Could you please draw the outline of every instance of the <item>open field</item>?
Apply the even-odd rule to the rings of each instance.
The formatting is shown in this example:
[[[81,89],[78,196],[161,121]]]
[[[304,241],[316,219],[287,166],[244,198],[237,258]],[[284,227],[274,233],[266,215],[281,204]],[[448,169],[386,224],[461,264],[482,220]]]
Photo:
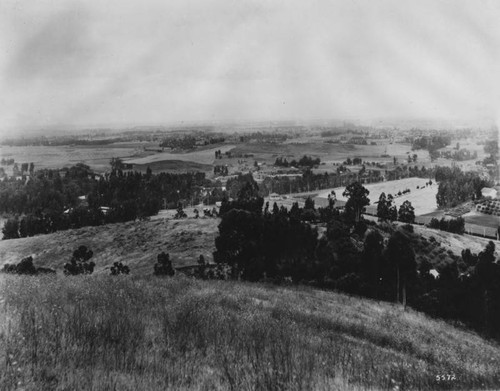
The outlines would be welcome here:
[[[362,185],[370,191],[368,197],[370,200],[371,205],[366,208],[369,213],[376,214],[376,204],[374,204],[379,198],[381,193],[385,192],[386,195],[391,194],[395,196],[394,203],[398,208],[406,200],[410,201],[415,210],[415,215],[421,215],[437,211],[436,196],[438,188],[438,184],[434,182],[431,186],[425,187],[426,179],[418,178],[406,178],[404,179]],[[346,187],[339,188],[322,190],[317,198],[327,199],[328,195],[333,190],[335,191],[337,200],[347,201],[347,198],[342,195]],[[396,198],[396,193],[410,188],[411,192]],[[415,188],[419,185],[420,189]]]
[[[34,146],[18,147],[0,146],[0,158],[14,158],[17,163],[33,162],[35,165],[35,169],[46,168],[56,169],[71,166],[80,163],[85,163],[98,172],[102,172],[110,169],[110,161],[112,157],[126,158],[135,156],[138,157],[150,154],[152,152],[145,152],[143,147],[150,147],[150,143],[125,143],[109,144],[101,146]],[[7,171],[10,168],[6,167]]]
[[[200,254],[204,255],[205,259],[212,260],[212,255],[219,219],[209,218],[175,220],[159,218],[151,221],[130,222],[83,228],[58,232],[50,234],[18,239],[0,241],[0,268],[6,263],[16,263],[25,257],[32,255],[36,266],[50,267],[61,271],[65,263],[69,261],[74,250],[83,244],[94,252],[93,260],[96,264],[96,273],[104,272],[108,273],[107,269],[116,261],[127,263],[134,274],[152,274],[153,265],[156,261],[156,256],[163,251],[170,254],[174,267],[192,264],[196,262]]]
[[[236,282],[199,281],[180,276],[172,278],[139,278],[92,275],[80,277],[36,277],[0,276],[0,389],[50,390],[164,390],[168,389],[183,390],[307,390],[498,389],[500,385],[500,346],[469,332],[411,310],[404,312],[399,306],[306,288],[291,288]],[[449,376],[444,380],[436,381],[436,375]]]
[[[192,162],[202,164],[212,164],[215,159],[215,151],[219,150],[223,153],[233,148],[233,145],[226,145],[215,148],[196,150],[192,152],[184,153],[160,152],[146,157],[133,159],[128,159],[124,162],[136,165],[144,165],[151,164],[155,162],[160,162],[172,160]]]
[[[17,163],[34,162],[35,169],[48,168],[55,169],[72,166],[78,163],[84,163],[98,172],[109,171],[111,157],[121,157],[125,162],[134,164],[136,169],[140,171],[146,171],[148,164],[154,172],[166,171],[174,172],[200,171],[205,172],[212,171],[212,164],[214,160],[215,150],[226,151],[234,147],[230,145],[226,145],[215,148],[202,149],[187,153],[153,152],[145,150],[145,148],[159,149],[158,144],[147,142],[121,142],[112,144],[87,146],[34,146],[18,147],[0,146],[0,158],[14,158]],[[11,174],[12,166],[4,166],[7,172]]]
[[[137,171],[145,173],[148,167],[152,170],[153,173],[167,172],[176,173],[194,172],[198,172],[213,173],[213,166],[208,164],[202,164],[190,161],[174,160],[165,160],[163,161],[157,161],[147,164],[138,165],[134,165],[134,171]]]

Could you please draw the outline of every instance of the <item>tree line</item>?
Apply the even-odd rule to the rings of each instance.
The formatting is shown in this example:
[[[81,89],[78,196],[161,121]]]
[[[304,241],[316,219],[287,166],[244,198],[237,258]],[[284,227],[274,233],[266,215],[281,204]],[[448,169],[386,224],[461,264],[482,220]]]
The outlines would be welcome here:
[[[26,183],[19,181],[0,181],[0,212],[13,215],[5,224],[2,231],[4,239],[32,236],[37,234],[101,224],[128,221],[157,214],[162,205],[175,208],[181,200],[189,200],[196,196],[198,202],[201,196],[200,187],[211,185],[203,173],[174,174],[164,173],[153,175],[149,169],[147,173],[130,172],[125,174],[120,170],[114,170],[108,175],[97,175],[85,164],[78,164],[64,171],[54,170],[40,170]]]
[[[289,162],[288,162],[286,158],[284,158],[280,157],[276,158],[274,165],[278,167],[305,167],[312,168],[319,165],[321,161],[320,158],[315,158],[305,155],[297,161],[294,159]]]

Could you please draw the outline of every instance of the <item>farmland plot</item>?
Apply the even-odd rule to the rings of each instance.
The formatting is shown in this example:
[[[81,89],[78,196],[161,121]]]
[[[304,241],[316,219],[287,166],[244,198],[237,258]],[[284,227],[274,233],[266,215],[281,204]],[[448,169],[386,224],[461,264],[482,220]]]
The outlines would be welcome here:
[[[364,185],[369,191],[370,206],[366,207],[368,213],[376,214],[376,204],[382,192],[395,196],[394,203],[398,208],[406,200],[410,201],[415,210],[415,215],[421,215],[431,213],[437,210],[436,196],[438,188],[438,184],[434,182],[431,186],[425,187],[426,179],[418,178],[407,178],[398,180]],[[337,199],[343,201],[347,201],[347,198],[342,195],[346,187],[340,187],[334,189]],[[332,189],[328,189],[321,192],[318,197],[326,199],[330,193]],[[410,189],[410,193],[397,197],[396,194],[406,189]]]

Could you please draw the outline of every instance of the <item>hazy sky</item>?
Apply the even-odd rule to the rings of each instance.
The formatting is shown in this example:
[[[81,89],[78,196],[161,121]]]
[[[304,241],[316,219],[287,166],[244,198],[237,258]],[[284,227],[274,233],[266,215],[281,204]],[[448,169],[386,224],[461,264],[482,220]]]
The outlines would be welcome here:
[[[167,1],[87,0],[79,2],[64,0],[0,0],[0,132],[12,127],[107,124],[147,124],[186,120],[343,118],[354,117],[500,118],[500,0],[430,1],[377,0],[313,1],[171,0]]]

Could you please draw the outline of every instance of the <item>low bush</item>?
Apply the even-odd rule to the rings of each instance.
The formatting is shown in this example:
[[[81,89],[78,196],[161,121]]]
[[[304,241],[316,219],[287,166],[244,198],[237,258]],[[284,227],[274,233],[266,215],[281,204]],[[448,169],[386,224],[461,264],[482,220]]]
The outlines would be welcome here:
[[[69,263],[64,264],[64,274],[69,275],[92,274],[94,270],[95,262],[89,261],[93,256],[93,252],[85,246],[81,245],[78,249],[73,252],[73,255]]]
[[[44,274],[55,274],[56,272],[54,269],[42,267],[34,267],[32,255],[28,257],[24,258],[17,264],[5,264],[2,270],[4,273],[17,274],[31,275]]]

